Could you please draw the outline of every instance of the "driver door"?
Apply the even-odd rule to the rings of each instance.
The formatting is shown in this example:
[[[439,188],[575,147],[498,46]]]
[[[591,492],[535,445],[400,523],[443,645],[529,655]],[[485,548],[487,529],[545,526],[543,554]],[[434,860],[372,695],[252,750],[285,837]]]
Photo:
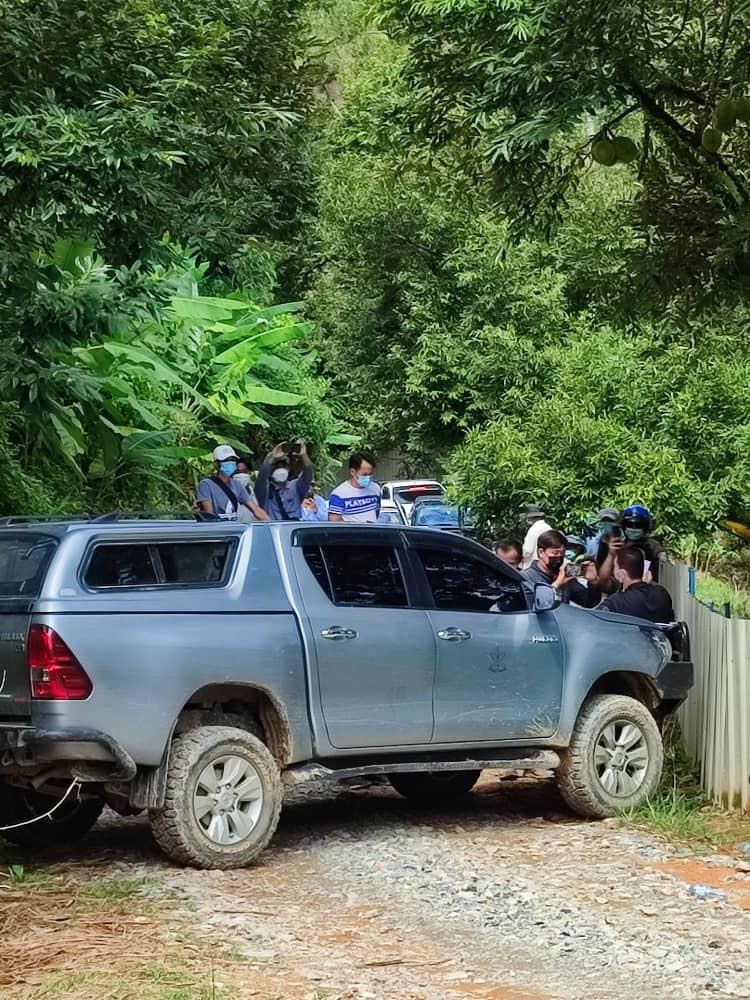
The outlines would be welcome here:
[[[554,612],[532,612],[521,579],[489,553],[485,556],[474,548],[432,540],[414,545],[418,568],[425,574],[428,591],[434,607],[427,611],[437,646],[434,706],[434,743],[499,741],[549,737],[556,731],[560,717],[563,679],[563,649]]]

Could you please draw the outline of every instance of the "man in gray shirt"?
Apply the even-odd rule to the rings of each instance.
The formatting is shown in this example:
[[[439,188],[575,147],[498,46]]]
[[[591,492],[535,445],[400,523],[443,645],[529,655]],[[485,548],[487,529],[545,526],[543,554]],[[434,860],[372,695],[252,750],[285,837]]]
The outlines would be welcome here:
[[[197,493],[198,508],[205,513],[213,515],[222,520],[237,521],[240,505],[246,508],[259,520],[268,521],[270,519],[263,509],[253,500],[245,487],[239,482],[234,482],[232,478],[236,472],[238,459],[232,447],[227,445],[221,445],[214,449],[213,456],[216,473],[200,481]]]

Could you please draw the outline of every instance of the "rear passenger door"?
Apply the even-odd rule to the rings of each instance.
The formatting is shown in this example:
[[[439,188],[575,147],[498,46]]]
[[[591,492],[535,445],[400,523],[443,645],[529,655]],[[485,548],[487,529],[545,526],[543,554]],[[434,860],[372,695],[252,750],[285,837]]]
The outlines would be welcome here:
[[[321,712],[332,747],[344,749],[423,744],[430,742],[433,726],[432,700],[435,662],[435,643],[425,609],[414,606],[402,537],[397,531],[380,531],[373,527],[354,529],[340,527],[319,532],[307,530],[296,532],[295,559],[316,660]]]
[[[417,566],[423,573],[434,607],[428,614],[437,643],[434,743],[516,740],[551,736],[557,728],[560,714],[563,676],[563,651],[555,614],[531,612],[521,580],[488,553],[446,539],[412,543]]]

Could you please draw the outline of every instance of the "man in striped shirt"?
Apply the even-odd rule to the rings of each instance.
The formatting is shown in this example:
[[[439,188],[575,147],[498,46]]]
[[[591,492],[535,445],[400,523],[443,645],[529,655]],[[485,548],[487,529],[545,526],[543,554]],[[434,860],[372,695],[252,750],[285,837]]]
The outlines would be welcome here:
[[[376,461],[371,453],[362,451],[352,454],[349,461],[349,478],[332,492],[329,498],[328,520],[350,523],[376,523],[380,508],[380,487],[373,479]]]

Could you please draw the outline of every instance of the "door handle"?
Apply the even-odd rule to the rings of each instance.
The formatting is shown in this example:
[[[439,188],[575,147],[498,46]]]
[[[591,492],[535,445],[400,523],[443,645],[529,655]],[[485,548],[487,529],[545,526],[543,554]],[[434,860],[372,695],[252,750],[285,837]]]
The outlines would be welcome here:
[[[455,627],[450,627],[446,629],[438,631],[437,634],[440,639],[451,642],[458,642],[467,640],[471,638],[471,632]]]
[[[326,639],[337,641],[357,638],[358,634],[356,630],[351,629],[340,626],[332,626],[321,630],[321,636]]]

